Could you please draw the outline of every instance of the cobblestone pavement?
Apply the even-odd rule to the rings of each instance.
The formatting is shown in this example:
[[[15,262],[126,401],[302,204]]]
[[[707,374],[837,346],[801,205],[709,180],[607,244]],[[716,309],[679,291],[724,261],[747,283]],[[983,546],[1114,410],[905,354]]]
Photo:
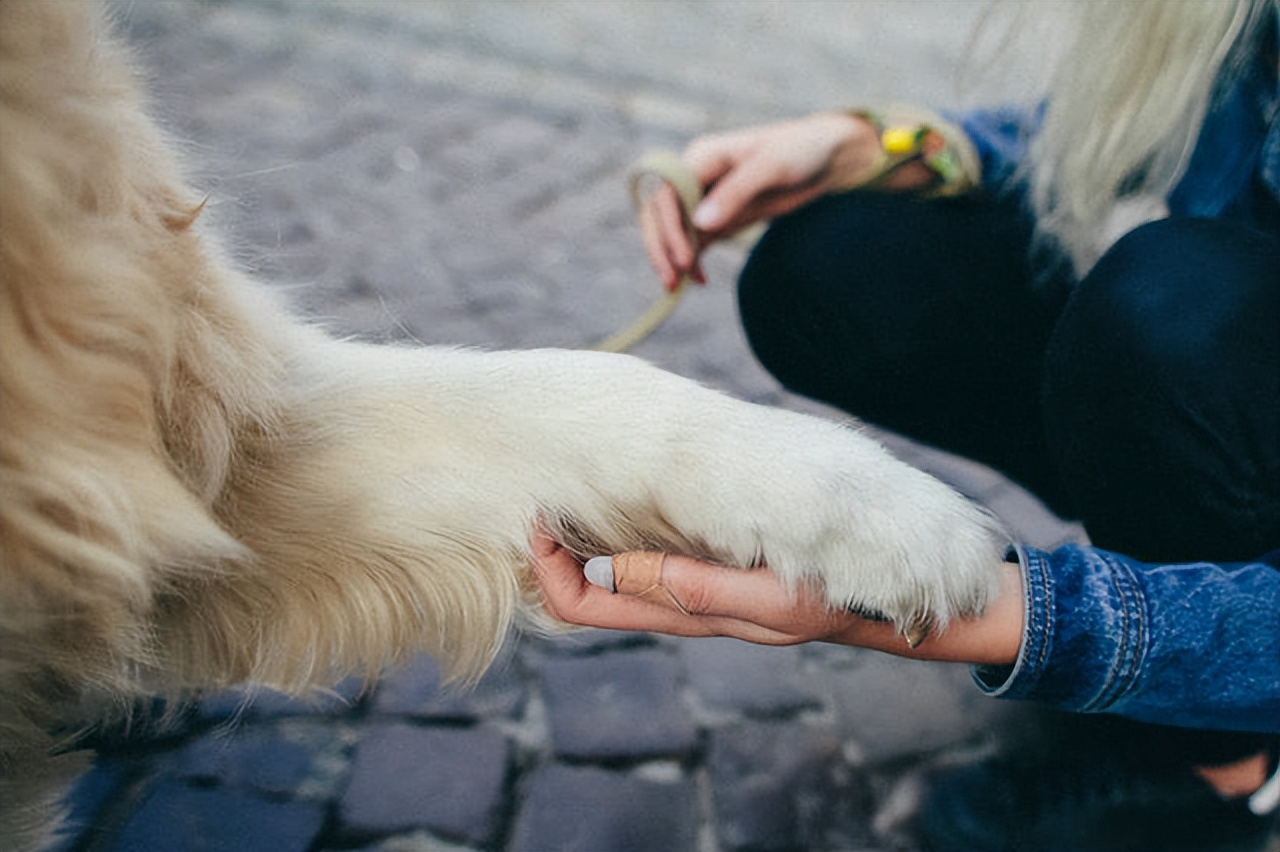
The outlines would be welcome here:
[[[692,135],[831,106],[895,98],[927,103],[955,100],[955,67],[979,8],[973,3],[683,2],[253,2],[137,3],[120,5],[122,23],[153,71],[159,111],[189,144],[196,175],[241,262],[292,293],[303,310],[345,333],[373,339],[511,347],[588,345],[637,314],[656,292],[639,246],[623,186],[626,167],[646,146],[680,146]],[[909,818],[927,772],[977,755],[1028,712],[980,697],[961,668],[904,663],[866,652],[825,647],[761,648],[726,640],[683,641],[600,631],[554,640],[514,637],[498,666],[472,692],[441,691],[433,662],[424,658],[364,691],[348,683],[311,702],[234,693],[206,697],[172,724],[104,738],[103,757],[75,794],[76,850],[380,850],[630,850],[913,849]],[[753,361],[737,327],[731,287],[741,251],[718,247],[708,261],[713,284],[695,293],[637,355],[751,401],[820,411],[784,393]],[[1032,543],[1047,545],[1078,535],[996,474],[886,435],[894,450],[988,504]]]

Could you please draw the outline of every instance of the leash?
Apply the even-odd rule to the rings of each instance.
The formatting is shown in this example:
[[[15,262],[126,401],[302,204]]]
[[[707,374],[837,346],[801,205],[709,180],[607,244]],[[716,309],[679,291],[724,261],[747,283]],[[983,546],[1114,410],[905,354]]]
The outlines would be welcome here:
[[[696,178],[677,153],[665,150],[654,150],[643,154],[630,171],[628,184],[633,205],[637,210],[642,206],[648,189],[655,180],[667,183],[676,191],[682,210],[682,219],[691,244],[696,244],[696,234],[689,216],[702,199],[702,190]],[[597,351],[619,353],[627,351],[654,332],[673,312],[688,286],[688,276],[682,276],[674,288],[660,297],[638,318],[592,348]]]
[[[875,188],[906,163],[921,162],[935,175],[934,183],[920,192],[923,197],[948,197],[965,193],[981,182],[981,162],[974,147],[963,130],[932,112],[894,105],[883,112],[867,109],[852,110],[851,114],[870,122],[881,140],[879,160],[856,184],[842,189]],[[681,204],[682,221],[691,245],[696,245],[697,235],[689,216],[702,199],[702,187],[678,153],[666,150],[652,150],[643,155],[631,169],[629,184],[633,204],[639,211],[654,180],[663,181],[674,188]],[[683,276],[673,289],[655,301],[645,313],[616,333],[597,344],[593,349],[609,352],[624,352],[646,338],[663,323],[676,307],[688,285],[688,276]],[[734,239],[751,245],[763,231],[763,225],[758,223],[735,235]]]

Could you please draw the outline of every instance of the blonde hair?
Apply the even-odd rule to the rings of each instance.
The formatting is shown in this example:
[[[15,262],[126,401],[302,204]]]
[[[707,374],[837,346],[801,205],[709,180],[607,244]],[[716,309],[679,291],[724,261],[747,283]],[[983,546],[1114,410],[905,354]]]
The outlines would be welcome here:
[[[1232,48],[1251,35],[1266,9],[1276,5],[1276,0],[1111,0],[1073,4],[1074,29],[1053,75],[1042,128],[1030,146],[1030,196],[1042,236],[1054,237],[1071,259],[1078,274],[1084,274],[1116,237],[1137,224],[1163,215],[1163,202],[1185,171],[1211,101],[1219,74],[1236,55]]]

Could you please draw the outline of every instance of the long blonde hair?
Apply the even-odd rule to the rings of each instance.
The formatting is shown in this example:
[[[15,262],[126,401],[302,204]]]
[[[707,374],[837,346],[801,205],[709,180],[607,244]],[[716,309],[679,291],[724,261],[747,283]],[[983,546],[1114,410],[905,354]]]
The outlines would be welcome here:
[[[1111,0],[1073,4],[1074,28],[1051,80],[1043,126],[1031,146],[1030,194],[1041,234],[1054,237],[1072,260],[1078,274],[1084,274],[1123,230],[1162,214],[1163,202],[1184,172],[1212,98],[1219,73],[1234,58],[1233,47],[1252,35],[1264,11],[1277,0]]]

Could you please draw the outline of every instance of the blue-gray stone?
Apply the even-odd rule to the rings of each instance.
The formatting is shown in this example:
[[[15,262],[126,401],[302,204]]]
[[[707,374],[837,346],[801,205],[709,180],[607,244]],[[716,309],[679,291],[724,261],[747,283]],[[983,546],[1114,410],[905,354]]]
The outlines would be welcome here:
[[[380,713],[439,720],[452,719],[473,721],[486,718],[519,716],[525,706],[527,694],[511,655],[507,654],[496,662],[474,687],[444,685],[441,669],[433,658],[421,654],[402,667],[390,670],[383,676],[373,700],[373,708]]]
[[[320,832],[325,820],[325,810],[320,804],[308,802],[273,802],[244,791],[230,788],[201,789],[170,781],[160,783],[124,826],[109,849],[113,852],[266,852],[306,852]]]
[[[693,750],[697,741],[697,729],[681,696],[681,676],[679,662],[667,653],[650,649],[607,652],[591,657],[547,657],[542,663],[540,675],[550,723],[554,753],[564,758],[588,760],[643,759],[664,756],[684,756]]]
[[[698,821],[696,792],[693,782],[687,778],[668,783],[640,779],[632,775],[595,768],[553,764],[531,773],[509,845],[508,852],[694,852],[698,845]]]
[[[176,774],[193,780],[212,781],[233,786],[249,786],[267,794],[290,796],[309,775],[312,767],[312,754],[306,746],[286,739],[277,731],[270,728],[255,727],[237,729],[225,734],[216,732],[197,739],[185,746],[177,755]]]
[[[319,690],[304,696],[291,696],[266,687],[235,687],[208,695],[199,702],[196,713],[204,720],[277,718],[287,716],[347,713],[363,698],[364,686],[362,679],[351,677],[327,690]]]
[[[773,717],[789,715],[821,705],[820,696],[802,674],[803,650],[799,647],[766,647],[728,638],[683,639],[679,646],[690,687],[708,709],[757,717]]]
[[[131,767],[125,760],[118,758],[98,757],[89,771],[78,779],[66,797],[68,812],[51,852],[67,852],[83,845],[81,840],[97,830],[98,816],[104,808],[125,785],[131,773]]]
[[[491,728],[415,727],[401,722],[374,726],[356,748],[350,782],[338,805],[342,832],[356,837],[375,836],[424,828],[447,838],[482,845],[497,832],[512,749],[504,736]]]
[[[834,730],[798,723],[762,722],[747,721],[714,730],[708,760],[717,835],[723,847],[734,849],[804,849],[818,847],[831,815],[848,793],[838,776],[841,743]]]
[[[1009,704],[991,700],[975,689],[966,666],[903,660],[883,655],[868,655],[861,665],[830,683],[833,703],[844,735],[856,746],[857,759],[874,764],[919,755],[963,742],[979,733],[998,730],[1009,714],[1018,712]]]

